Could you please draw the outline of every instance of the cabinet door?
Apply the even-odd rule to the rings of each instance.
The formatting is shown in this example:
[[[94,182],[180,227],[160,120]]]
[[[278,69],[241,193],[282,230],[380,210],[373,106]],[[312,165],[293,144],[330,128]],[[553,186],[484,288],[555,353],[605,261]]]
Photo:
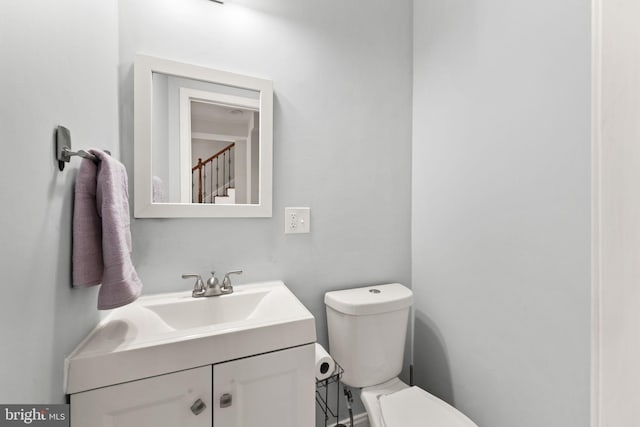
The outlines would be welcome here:
[[[306,345],[299,347],[214,365],[213,411],[214,427],[313,427],[315,419],[314,345]]]
[[[211,366],[198,368],[131,382],[75,394],[71,395],[71,427],[77,427],[184,427],[211,427]],[[194,405],[199,398],[205,406],[199,404]]]

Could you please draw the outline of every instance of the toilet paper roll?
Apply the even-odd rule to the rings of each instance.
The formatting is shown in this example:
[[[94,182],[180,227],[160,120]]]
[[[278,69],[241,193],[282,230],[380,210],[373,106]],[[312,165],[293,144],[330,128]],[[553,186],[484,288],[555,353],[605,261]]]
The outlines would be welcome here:
[[[328,378],[334,373],[335,369],[335,363],[333,359],[329,354],[320,344],[316,343],[315,346],[315,375],[317,380],[323,380]]]

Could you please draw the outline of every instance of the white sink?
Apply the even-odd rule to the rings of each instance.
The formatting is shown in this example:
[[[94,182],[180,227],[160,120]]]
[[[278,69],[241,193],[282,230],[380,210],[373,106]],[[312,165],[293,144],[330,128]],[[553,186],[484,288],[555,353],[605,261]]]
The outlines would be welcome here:
[[[215,297],[194,298],[190,295],[171,296],[167,298],[149,299],[142,302],[143,307],[158,315],[169,327],[179,330],[236,322],[257,317],[258,307],[269,293],[269,289],[261,289],[253,291],[243,288],[234,293]]]
[[[66,390],[69,394],[134,380],[239,358],[315,342],[315,321],[312,315],[280,280],[246,285],[234,286],[234,293],[217,297],[193,298],[190,291],[145,296],[126,306],[111,311],[65,360]]]

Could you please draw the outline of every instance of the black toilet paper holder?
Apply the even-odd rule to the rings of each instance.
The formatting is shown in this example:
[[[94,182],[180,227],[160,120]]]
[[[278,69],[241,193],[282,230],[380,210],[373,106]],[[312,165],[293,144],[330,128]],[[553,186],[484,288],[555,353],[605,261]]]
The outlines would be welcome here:
[[[320,380],[316,379],[316,400],[317,404],[324,415],[324,426],[327,427],[329,418],[335,419],[336,426],[339,421],[340,404],[339,403],[341,397],[340,388],[340,380],[345,370],[336,362],[335,363],[336,367],[334,373],[326,379]],[[329,389],[331,384],[336,384],[335,391],[336,389],[336,394],[335,413],[329,404]]]

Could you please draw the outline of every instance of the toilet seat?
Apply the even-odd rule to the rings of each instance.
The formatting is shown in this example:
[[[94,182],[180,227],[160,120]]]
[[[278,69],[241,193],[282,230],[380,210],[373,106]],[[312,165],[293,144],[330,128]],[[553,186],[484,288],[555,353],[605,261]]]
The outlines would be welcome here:
[[[380,411],[385,427],[478,427],[471,420],[452,406],[423,390],[414,386],[387,394],[379,396]]]

